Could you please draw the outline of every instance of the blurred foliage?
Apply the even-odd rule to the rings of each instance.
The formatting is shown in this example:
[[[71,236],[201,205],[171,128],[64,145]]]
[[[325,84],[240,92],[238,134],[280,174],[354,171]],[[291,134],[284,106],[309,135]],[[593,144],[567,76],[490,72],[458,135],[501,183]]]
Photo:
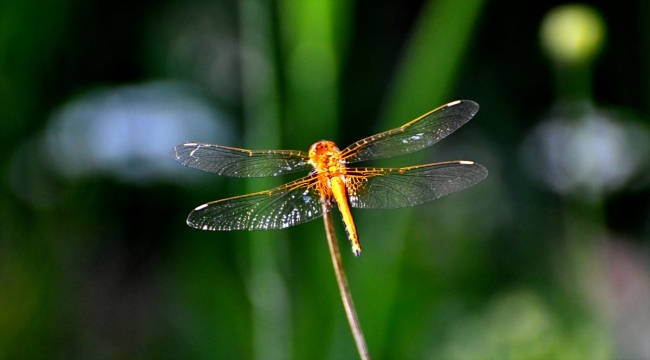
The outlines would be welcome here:
[[[469,190],[409,209],[354,212],[364,252],[360,259],[345,251],[342,257],[372,358],[511,359],[575,359],[650,358],[650,277],[648,258],[650,239],[650,179],[647,158],[626,182],[591,195],[556,190],[530,172],[548,172],[545,161],[525,152],[530,134],[553,117],[574,120],[576,109],[590,108],[617,124],[631,123],[647,133],[650,102],[650,6],[643,2],[588,1],[606,24],[605,43],[594,60],[571,69],[546,58],[538,40],[543,17],[560,1],[534,2],[466,0],[356,1],[152,0],[133,2],[3,0],[0,4],[0,286],[0,359],[29,358],[355,358],[357,354],[337,289],[321,220],[280,231],[217,233],[192,230],[183,222],[190,210],[205,202],[270,187],[291,179],[224,179],[176,165],[164,150],[188,140],[258,148],[306,149],[315,141],[329,138],[343,147],[366,136],[404,124],[427,111],[456,99],[472,99],[482,106],[475,118],[447,139],[420,153],[379,162],[393,167],[464,158],[482,163],[491,172],[487,179]],[[168,92],[175,116],[141,87],[128,86],[160,82],[186,90],[181,101]],[[55,165],[62,160],[74,166],[83,155],[102,164],[76,175]],[[71,106],[90,129],[71,128],[60,120],[63,106]],[[91,106],[98,96],[96,88],[112,94],[100,110]],[[149,177],[121,177],[107,169],[119,167]],[[55,139],[66,140],[73,150],[61,153]],[[337,224],[341,249],[348,249],[341,224]],[[98,121],[118,128],[90,126]],[[201,127],[207,117],[216,125]],[[120,119],[134,123],[122,129]]]

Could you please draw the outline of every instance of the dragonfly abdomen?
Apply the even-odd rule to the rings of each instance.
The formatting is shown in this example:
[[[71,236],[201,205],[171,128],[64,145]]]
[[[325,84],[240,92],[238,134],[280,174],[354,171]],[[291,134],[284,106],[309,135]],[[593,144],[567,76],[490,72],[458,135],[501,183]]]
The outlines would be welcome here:
[[[348,201],[346,186],[345,182],[345,178],[342,174],[341,176],[334,176],[329,179],[333,196],[338,206],[346,232],[351,243],[353,252],[356,256],[360,256],[361,252],[361,249],[356,228],[353,219]]]

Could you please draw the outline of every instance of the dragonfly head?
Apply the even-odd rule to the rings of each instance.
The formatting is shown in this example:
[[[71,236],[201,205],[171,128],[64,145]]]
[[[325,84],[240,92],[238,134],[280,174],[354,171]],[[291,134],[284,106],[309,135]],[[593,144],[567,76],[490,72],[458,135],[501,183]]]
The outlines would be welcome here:
[[[338,155],[340,151],[334,142],[330,141],[323,140],[315,143],[310,147],[309,154],[310,163],[316,167],[323,166],[329,166],[329,163],[333,160],[338,159]]]
[[[312,160],[316,157],[335,154],[340,152],[340,151],[334,142],[330,141],[323,140],[315,143],[311,146],[309,152],[309,156]]]

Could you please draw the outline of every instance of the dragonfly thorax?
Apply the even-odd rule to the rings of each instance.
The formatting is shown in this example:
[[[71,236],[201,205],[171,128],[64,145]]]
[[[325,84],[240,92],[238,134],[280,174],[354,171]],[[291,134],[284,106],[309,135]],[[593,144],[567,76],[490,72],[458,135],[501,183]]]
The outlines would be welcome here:
[[[327,173],[330,175],[337,175],[344,172],[345,166],[340,154],[340,151],[334,142],[330,141],[320,141],[315,143],[310,147],[309,154],[309,162],[317,172],[322,172]]]

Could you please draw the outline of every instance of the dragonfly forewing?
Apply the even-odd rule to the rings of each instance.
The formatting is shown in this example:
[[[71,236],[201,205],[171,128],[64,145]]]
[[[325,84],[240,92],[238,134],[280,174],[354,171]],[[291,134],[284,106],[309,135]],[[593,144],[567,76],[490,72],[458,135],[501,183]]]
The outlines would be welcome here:
[[[341,155],[346,163],[351,163],[375,159],[386,158],[405,154],[420,150],[436,143],[458,129],[472,118],[478,112],[479,104],[469,100],[458,100],[439,107],[400,127],[380,133],[358,141],[341,151]]]
[[[203,143],[184,143],[173,148],[170,152],[171,157],[178,162],[189,167],[221,175],[233,177],[261,177],[276,176],[287,173],[312,170],[308,162],[308,154],[300,151],[280,150],[250,150]]]

